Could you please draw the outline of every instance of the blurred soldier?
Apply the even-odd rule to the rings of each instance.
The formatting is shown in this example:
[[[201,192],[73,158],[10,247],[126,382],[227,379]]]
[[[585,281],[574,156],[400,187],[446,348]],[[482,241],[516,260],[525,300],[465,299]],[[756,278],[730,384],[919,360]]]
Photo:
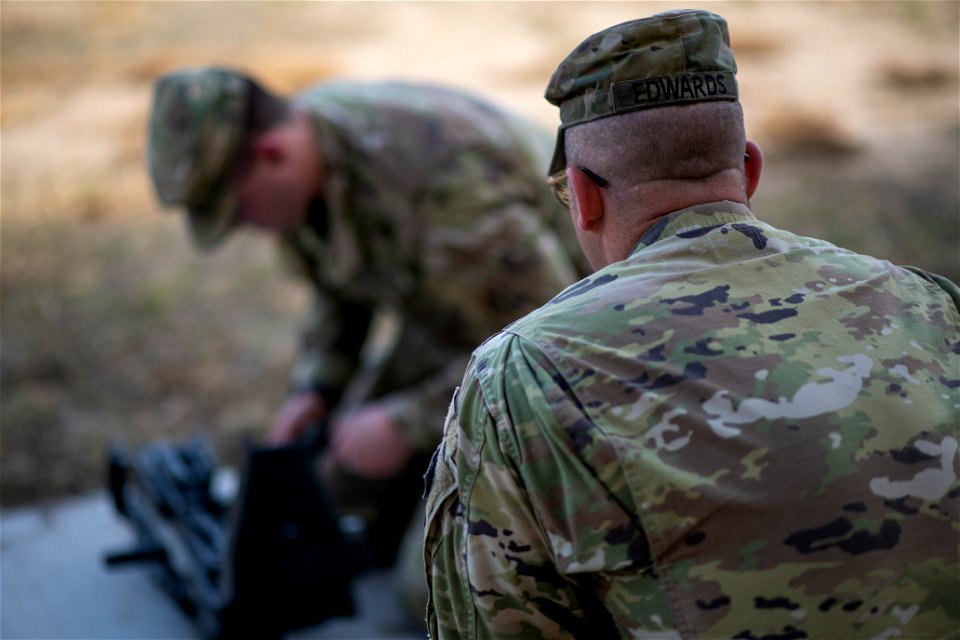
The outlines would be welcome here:
[[[532,310],[588,271],[563,210],[540,178],[549,161],[551,135],[475,97],[446,88],[400,84],[327,83],[288,100],[270,93],[250,77],[229,69],[202,68],[174,72],[157,80],[150,129],[149,165],[162,204],[185,208],[193,238],[201,249],[214,248],[235,226],[246,225],[276,233],[291,264],[312,283],[316,302],[295,368],[293,392],[272,427],[269,438],[277,444],[292,440],[351,398],[349,410],[333,416],[327,479],[343,508],[367,508],[379,563],[389,563],[420,493],[428,455],[438,444],[450,394],[462,375],[472,349],[495,330]],[[385,349],[377,318],[400,319],[391,349]],[[379,351],[363,351],[376,333]],[[347,504],[376,497],[372,505]],[[421,523],[414,548],[419,558]],[[422,564],[414,573],[422,584]]]
[[[952,637],[960,626],[958,615],[958,408],[960,401],[960,291],[954,283],[916,269],[899,267],[772,227],[756,219],[748,207],[761,175],[762,155],[745,137],[727,25],[721,17],[706,11],[674,11],[614,26],[589,37],[559,65],[545,95],[560,108],[561,126],[550,179],[569,208],[582,248],[597,271],[479,346],[451,407],[443,441],[428,476],[426,553],[431,600],[428,621],[432,637],[883,638]]]

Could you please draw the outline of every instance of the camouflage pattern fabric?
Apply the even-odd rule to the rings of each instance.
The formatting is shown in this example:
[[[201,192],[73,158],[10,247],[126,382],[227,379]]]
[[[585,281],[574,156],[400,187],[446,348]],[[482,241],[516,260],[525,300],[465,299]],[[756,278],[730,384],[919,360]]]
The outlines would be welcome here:
[[[553,143],[548,133],[483,101],[452,89],[391,83],[369,84],[331,82],[296,97],[293,105],[311,114],[328,174],[324,213],[282,241],[293,264],[312,281],[318,294],[295,373],[296,387],[340,391],[357,371],[359,356],[372,315],[383,306],[396,312],[405,326],[398,349],[384,366],[372,393],[385,398],[406,438],[430,452],[439,441],[447,404],[475,346],[495,331],[532,310],[589,271],[570,228],[568,213],[554,200],[543,178]]]
[[[148,164],[157,196],[166,207],[185,207],[191,236],[200,249],[211,249],[222,241],[234,225],[236,195],[230,187],[230,176],[244,143],[250,85],[247,78],[229,69],[211,67],[179,70],[162,76],[156,80],[148,130]]]
[[[958,422],[960,403],[960,320],[957,285],[777,229],[756,220],[746,207],[725,201],[670,214],[646,233],[631,256],[570,287],[539,310],[508,327],[479,347],[449,410],[444,439],[430,468],[425,550],[431,604],[428,621],[432,638],[630,637],[645,638],[955,638],[960,628]]]

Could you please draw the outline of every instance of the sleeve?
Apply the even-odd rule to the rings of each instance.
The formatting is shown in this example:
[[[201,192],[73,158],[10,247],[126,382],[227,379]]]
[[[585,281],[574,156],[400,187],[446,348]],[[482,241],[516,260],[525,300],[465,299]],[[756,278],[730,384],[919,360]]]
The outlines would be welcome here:
[[[304,248],[297,234],[290,234],[281,238],[278,245],[281,268],[306,282],[312,288],[313,296],[296,352],[291,380],[294,392],[314,391],[322,394],[331,407],[336,405],[347,383],[358,367],[361,353],[373,318],[373,311],[368,307],[349,303],[324,290],[315,275],[317,267],[310,252]]]
[[[361,352],[372,318],[372,311],[364,306],[345,303],[316,290],[311,309],[301,336],[293,372],[293,385],[295,392],[314,391],[321,393],[332,406],[336,404],[348,381],[358,367]]]
[[[476,359],[452,405],[446,424],[444,443],[438,451],[427,514],[425,558],[432,601],[427,618],[433,638],[620,637],[624,620],[618,623],[616,575],[637,573],[638,566],[648,563],[646,540],[628,509],[608,490],[595,469],[582,458],[589,429],[580,418],[570,422],[568,389],[554,381],[549,363],[528,360],[528,353],[514,345],[505,361]],[[615,467],[615,454],[606,467]]]

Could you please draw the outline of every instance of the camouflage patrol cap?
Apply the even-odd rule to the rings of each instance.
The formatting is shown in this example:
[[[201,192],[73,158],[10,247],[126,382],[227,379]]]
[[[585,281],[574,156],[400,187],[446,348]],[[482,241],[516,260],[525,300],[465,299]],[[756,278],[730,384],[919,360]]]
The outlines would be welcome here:
[[[711,100],[737,100],[736,65],[725,20],[721,16],[705,10],[674,10],[616,25],[588,37],[565,58],[556,69],[546,89],[545,98],[560,109],[561,124],[549,175],[565,169],[564,129],[575,125],[636,110]]]
[[[161,77],[155,82],[153,106],[149,126],[149,167],[158,198],[166,207],[181,206],[187,210],[191,234],[199,248],[212,248],[224,238],[233,226],[236,210],[236,198],[231,187],[230,179],[246,137],[250,83],[248,77],[231,70],[211,67],[176,71]]]

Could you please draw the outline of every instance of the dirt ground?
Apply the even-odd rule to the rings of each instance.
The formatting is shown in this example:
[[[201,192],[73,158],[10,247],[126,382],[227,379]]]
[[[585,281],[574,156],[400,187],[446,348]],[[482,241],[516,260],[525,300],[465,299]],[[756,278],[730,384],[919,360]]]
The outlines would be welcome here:
[[[239,234],[213,255],[198,255],[190,246],[179,216],[160,210],[153,197],[144,165],[144,132],[153,78],[178,66],[225,63],[254,73],[275,91],[292,92],[331,77],[422,80],[451,84],[488,96],[552,128],[557,112],[541,98],[546,81],[559,60],[591,32],[680,3],[524,2],[24,2],[4,0],[0,3],[0,216],[0,505],[9,506],[78,493],[103,484],[107,446],[118,439],[131,446],[201,432],[210,436],[222,460],[235,460],[244,438],[261,436],[282,398],[307,292],[280,272],[269,238]],[[709,3],[729,20],[749,134],[765,149],[768,166],[753,208],[763,220],[901,263],[915,264],[960,280],[960,113],[958,85],[960,3],[912,2],[825,2]]]

